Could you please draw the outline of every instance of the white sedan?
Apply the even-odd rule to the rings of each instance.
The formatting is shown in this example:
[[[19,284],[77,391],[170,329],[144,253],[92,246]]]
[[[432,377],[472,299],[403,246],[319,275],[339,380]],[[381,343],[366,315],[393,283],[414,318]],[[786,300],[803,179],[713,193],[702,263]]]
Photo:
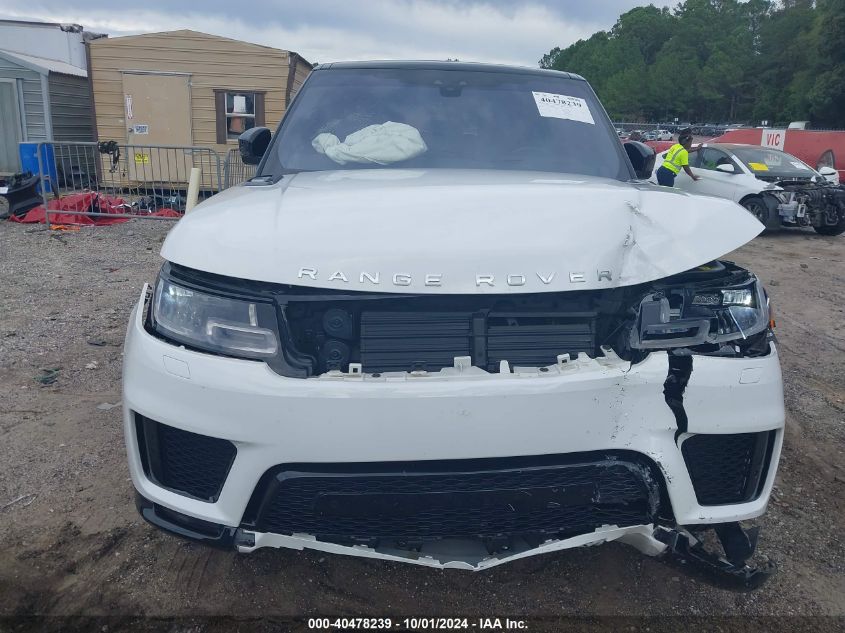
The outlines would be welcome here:
[[[694,181],[682,172],[675,180],[676,187],[691,193],[730,199],[742,205],[759,219],[770,231],[782,227],[811,226],[819,233],[825,235],[838,235],[845,232],[845,187],[827,178],[827,173],[817,171],[796,157],[776,149],[758,146],[737,144],[707,143],[689,150],[689,163],[698,179]],[[655,163],[655,172],[661,165],[666,152],[659,154]],[[658,182],[654,173],[650,181]]]

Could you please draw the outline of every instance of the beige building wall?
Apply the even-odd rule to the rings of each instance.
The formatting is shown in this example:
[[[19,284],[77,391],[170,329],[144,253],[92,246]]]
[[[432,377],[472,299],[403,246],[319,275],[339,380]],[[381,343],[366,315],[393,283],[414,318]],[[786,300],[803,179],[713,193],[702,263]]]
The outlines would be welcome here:
[[[290,98],[292,99],[297,93],[307,77],[310,73],[312,67],[310,63],[301,58],[297,54],[293,53],[295,57],[294,62],[295,71],[293,76],[293,80],[291,84]]]
[[[125,144],[127,136],[122,72],[141,71],[160,73],[182,73],[189,74],[192,145],[215,148],[223,156],[229,148],[237,148],[237,139],[230,139],[223,145],[217,144],[217,123],[214,91],[222,89],[264,92],[264,124],[274,129],[286,108],[286,93],[296,91],[310,70],[310,64],[294,53],[272,48],[192,31],[179,31],[93,40],[89,45],[89,58],[98,141],[114,140]],[[296,62],[296,70],[290,83],[287,78],[292,56]]]

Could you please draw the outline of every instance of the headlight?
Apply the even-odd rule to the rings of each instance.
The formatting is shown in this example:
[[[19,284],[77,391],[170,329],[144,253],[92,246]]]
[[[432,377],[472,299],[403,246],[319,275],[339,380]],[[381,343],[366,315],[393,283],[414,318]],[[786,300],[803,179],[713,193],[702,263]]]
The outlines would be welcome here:
[[[711,344],[718,344],[744,339],[764,331],[769,327],[769,311],[767,298],[760,283],[755,279],[736,287],[701,290],[686,288],[675,288],[645,296],[640,305],[638,326],[631,329],[630,344],[633,349],[664,349]]]
[[[731,306],[741,306],[748,307],[753,305],[754,301],[754,296],[753,289],[747,286],[746,288],[730,289],[721,290],[722,300],[722,305]]]
[[[165,337],[202,350],[243,358],[264,359],[274,356],[279,348],[275,325],[276,320],[274,307],[270,304],[258,303],[216,296],[180,286],[164,278],[160,278],[156,288],[152,308],[151,320],[155,330]]]

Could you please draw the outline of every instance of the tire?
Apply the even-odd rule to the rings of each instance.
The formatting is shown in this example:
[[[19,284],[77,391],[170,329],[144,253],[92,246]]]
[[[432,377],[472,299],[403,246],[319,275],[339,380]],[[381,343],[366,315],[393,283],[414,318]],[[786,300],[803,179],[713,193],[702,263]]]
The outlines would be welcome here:
[[[828,236],[836,236],[845,232],[845,217],[842,217],[837,224],[833,225],[817,226],[812,227],[818,234]]]
[[[760,221],[765,227],[767,231],[776,231],[780,229],[782,225],[775,203],[761,196],[750,196],[742,200],[740,204]]]

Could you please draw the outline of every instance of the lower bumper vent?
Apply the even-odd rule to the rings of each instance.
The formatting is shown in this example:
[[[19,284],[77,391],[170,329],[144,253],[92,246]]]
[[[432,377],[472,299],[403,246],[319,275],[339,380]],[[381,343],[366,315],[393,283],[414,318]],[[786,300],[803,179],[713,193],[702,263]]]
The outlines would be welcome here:
[[[190,432],[156,422],[136,413],[136,427],[142,463],[146,475],[157,484],[172,491],[205,501],[216,502],[236,454],[236,447],[229,441]]]
[[[602,456],[591,461],[538,465],[520,467],[511,460],[477,460],[453,462],[420,462],[343,465],[298,465],[281,467],[265,475],[254,496],[244,521],[259,531],[285,534],[306,533],[328,541],[348,543],[371,543],[381,540],[412,543],[447,538],[497,539],[516,536],[539,541],[589,532],[603,525],[631,526],[653,522],[660,503],[660,487],[650,464]]]
[[[689,437],[682,444],[682,453],[691,478],[698,502],[702,505],[717,505],[748,502],[759,496],[762,485],[765,481],[775,439],[776,431],[735,434],[700,434]]]

